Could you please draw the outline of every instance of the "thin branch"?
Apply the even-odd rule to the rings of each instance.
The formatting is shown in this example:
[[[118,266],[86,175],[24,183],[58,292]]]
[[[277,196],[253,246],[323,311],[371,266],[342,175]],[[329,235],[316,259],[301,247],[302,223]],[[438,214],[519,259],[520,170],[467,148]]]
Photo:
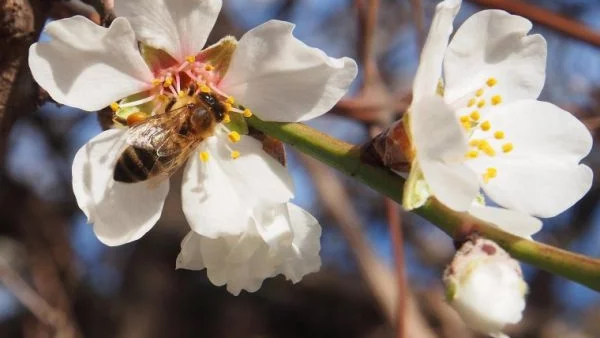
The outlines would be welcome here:
[[[486,7],[502,9],[515,14],[523,16],[537,23],[548,27],[554,30],[570,37],[587,43],[596,47],[600,47],[600,32],[596,31],[581,23],[540,7],[517,0],[505,1],[507,0],[468,0],[474,3]]]
[[[56,1],[52,3],[52,8],[50,12],[50,16],[55,19],[59,19],[66,18],[77,15],[80,15],[85,17],[97,24],[101,24],[101,18],[99,14],[94,7],[79,0],[65,0],[61,1]]]
[[[382,311],[386,316],[389,323],[394,324],[397,304],[396,279],[389,269],[380,261],[366,240],[362,232],[363,226],[358,215],[352,207],[352,203],[342,183],[327,166],[306,155],[301,155],[302,162],[309,172],[325,209],[335,220],[355,257],[362,275],[372,291]]]
[[[396,276],[398,293],[397,297],[396,316],[396,332],[398,338],[405,338],[407,330],[406,326],[408,322],[406,314],[407,296],[406,274],[404,254],[404,239],[400,211],[397,204],[389,198],[385,198],[384,203],[386,211],[386,216],[393,249]],[[369,131],[371,138],[381,134],[382,130],[376,126],[372,126]]]
[[[364,228],[360,221],[360,217],[352,207],[352,203],[342,183],[327,166],[308,156],[301,154],[301,159],[309,171],[317,189],[321,201],[326,209],[336,221],[348,243],[356,259],[361,272],[364,279],[369,286],[390,323],[406,326],[402,328],[397,327],[398,332],[405,333],[405,337],[418,338],[434,338],[435,334],[428,325],[415,301],[412,293],[405,287],[397,287],[403,277],[394,276],[390,270],[376,255],[369,244],[363,232]],[[399,315],[405,317],[404,323],[396,321]],[[392,216],[391,225],[399,226],[398,222]],[[402,307],[403,314],[396,313]],[[403,265],[402,259],[399,265]],[[398,215],[397,210],[394,215]]]
[[[364,75],[363,88],[364,88],[370,85],[374,82],[378,81],[377,66],[374,50],[375,39],[375,35],[377,24],[377,20],[379,4],[379,0],[356,0],[356,5],[358,9],[359,38],[357,41],[357,48],[359,56],[359,60],[363,66]]]
[[[455,239],[462,240],[471,233],[476,232],[498,243],[514,257],[537,267],[579,283],[600,292],[600,259],[595,259],[537,242],[527,240],[503,231],[493,224],[478,219],[466,213],[457,212],[449,209],[434,199],[430,199],[425,205],[415,211]],[[253,116],[247,120],[252,127],[291,145],[297,149],[352,177],[401,204],[404,179],[385,168],[364,162],[361,157],[360,148],[331,137],[305,125],[297,123],[287,123],[265,122]]]
[[[20,277],[18,273],[11,268],[4,260],[0,258],[0,281],[39,321],[55,329],[58,337],[76,337],[76,331],[69,324],[68,318],[66,314],[51,306],[32,288]]]
[[[388,226],[394,252],[395,267],[398,289],[399,290],[396,321],[397,321],[397,338],[406,338],[407,326],[410,321],[407,321],[407,304],[406,293],[407,293],[405,261],[404,254],[404,240],[400,211],[397,204],[392,200],[385,197],[386,218],[387,216]]]
[[[411,11],[416,33],[417,41],[417,51],[421,51],[425,41],[425,35],[426,37],[425,29],[422,4],[421,0],[410,0]]]

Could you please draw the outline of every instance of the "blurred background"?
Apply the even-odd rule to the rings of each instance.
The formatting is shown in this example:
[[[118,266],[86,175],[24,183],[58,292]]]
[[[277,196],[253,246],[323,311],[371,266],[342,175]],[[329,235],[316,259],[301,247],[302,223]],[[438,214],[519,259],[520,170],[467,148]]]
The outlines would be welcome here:
[[[106,247],[97,240],[75,202],[71,187],[71,163],[77,149],[101,130],[97,115],[47,102],[37,105],[45,95],[34,86],[26,68],[26,47],[38,38],[43,23],[77,13],[99,21],[106,16],[101,1],[88,1],[99,10],[95,12],[78,1],[1,0],[0,9],[0,245],[0,337],[217,337],[221,338],[298,337],[399,337],[394,328],[399,316],[404,316],[404,337],[479,337],[464,327],[457,315],[445,304],[440,275],[454,253],[453,241],[431,224],[405,212],[365,186],[340,175],[312,159],[288,149],[288,164],[297,187],[295,203],[311,211],[322,223],[322,269],[294,286],[280,277],[266,280],[259,292],[234,296],[208,282],[205,272],[174,270],[180,241],[188,230],[180,205],[180,172],[172,180],[171,189],[160,223],[139,241],[119,247]],[[419,52],[437,1],[425,0],[224,0],[224,8],[208,43],[228,34],[239,37],[247,30],[274,17],[296,23],[295,36],[335,57],[348,56],[357,59],[362,70],[348,97],[329,114],[309,124],[353,144],[363,144],[400,116],[410,99],[411,82],[418,63]],[[600,0],[474,0],[465,2],[454,27],[476,11],[491,5],[508,9],[536,21],[533,31],[544,35],[549,45],[547,83],[541,98],[563,107],[582,119],[597,140],[600,134]],[[600,294],[527,265],[523,266],[531,289],[523,322],[506,330],[513,337],[552,337],[571,338],[600,337]],[[596,180],[589,194],[573,208],[548,221],[536,240],[596,257],[600,256],[600,211],[598,207],[600,155],[596,146],[585,162],[594,169]],[[30,35],[18,35],[10,24],[24,18],[27,26],[15,26]]]

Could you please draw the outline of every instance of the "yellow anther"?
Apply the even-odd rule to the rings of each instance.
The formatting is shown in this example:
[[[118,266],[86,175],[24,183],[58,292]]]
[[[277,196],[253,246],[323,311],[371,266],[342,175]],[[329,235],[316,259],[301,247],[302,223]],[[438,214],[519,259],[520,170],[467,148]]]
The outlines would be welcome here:
[[[250,109],[246,108],[245,108],[242,113],[244,117],[248,118],[253,116],[253,114]]]
[[[469,116],[467,115],[461,115],[459,119],[461,123],[464,123],[462,124],[469,122]]]
[[[229,113],[232,109],[233,108],[231,104],[227,102],[226,102],[222,105],[224,105],[225,111],[227,113]]]
[[[238,132],[234,131],[233,131],[228,134],[228,139],[229,137],[230,142],[235,143],[239,142],[241,138],[240,134]]]
[[[475,110],[476,111],[471,112],[470,117],[472,120],[476,121],[480,119],[480,114],[479,112]]]
[[[167,95],[161,94],[159,95],[158,96],[158,100],[162,101],[164,102],[168,100],[170,98]]]
[[[489,146],[484,147],[482,150],[485,154],[491,157],[494,157],[496,154],[496,152],[492,147],[488,145]]]
[[[489,167],[483,175],[484,183],[488,183],[490,179],[495,178],[497,175],[497,169],[492,167]]]
[[[502,150],[504,153],[508,153],[513,150],[514,147],[512,143],[508,142],[510,143],[506,143],[502,145]]]
[[[476,146],[479,150],[483,151],[486,155],[491,156],[495,156],[496,153],[492,146],[485,140],[479,140]]]
[[[497,83],[497,82],[496,78],[492,77],[490,77],[486,82],[487,86],[492,87],[496,85]]]
[[[489,143],[485,140],[478,140],[476,141],[477,143],[473,145],[479,148],[477,149],[483,150],[488,147],[490,147]]]
[[[214,70],[214,66],[210,65],[211,64],[206,64],[204,68],[206,72],[207,71],[211,71]]]
[[[471,107],[475,105],[476,101],[476,100],[477,99],[473,98],[469,100],[467,106],[468,107],[470,108]]]
[[[481,88],[479,89],[475,92],[475,96],[477,97],[481,97],[483,95],[484,91],[484,90],[485,89]]]
[[[479,154],[479,152],[475,150],[471,150],[467,152],[466,157],[469,158],[477,158]]]
[[[180,90],[178,93],[178,96],[181,98],[185,96],[186,94],[185,92]]]
[[[468,120],[467,122],[463,122],[461,123],[464,129],[468,131],[471,127],[471,124]]]
[[[203,84],[199,84],[199,88],[201,92],[206,93],[210,93],[211,91],[210,87],[206,86],[208,85]]]
[[[163,83],[163,87],[167,88],[171,86],[173,83],[173,77],[169,76],[167,76],[164,81]]]
[[[483,108],[485,105],[485,100],[481,100],[477,103],[477,107],[479,108]]]
[[[502,101],[502,97],[500,95],[496,95],[492,97],[491,100],[492,105],[497,105],[501,103]]]
[[[477,139],[473,139],[469,141],[469,145],[473,147],[478,147],[481,141]]]
[[[484,121],[486,122],[483,122],[480,126],[483,131],[489,131],[491,127],[491,123],[488,121]]]
[[[494,134],[494,138],[500,140],[504,138],[505,136],[504,132],[502,131],[496,131]]]
[[[201,161],[206,162],[209,160],[209,156],[210,157],[208,152],[206,151],[204,151],[199,154],[199,159],[200,157]]]
[[[184,59],[189,63],[194,63],[196,61],[196,57],[192,55],[190,56],[188,56]]]
[[[235,103],[235,99],[231,96],[229,96],[225,102],[231,105],[233,105]]]
[[[120,105],[116,102],[112,102],[110,105],[111,110],[114,112],[116,112],[120,110]]]
[[[231,122],[231,118],[230,118],[229,114],[225,114],[224,116],[223,123],[229,123]]]
[[[238,151],[232,151],[231,153],[231,157],[232,159],[236,159],[240,157],[240,152]]]
[[[152,81],[152,85],[156,86],[162,83],[163,81],[160,79],[153,79]]]

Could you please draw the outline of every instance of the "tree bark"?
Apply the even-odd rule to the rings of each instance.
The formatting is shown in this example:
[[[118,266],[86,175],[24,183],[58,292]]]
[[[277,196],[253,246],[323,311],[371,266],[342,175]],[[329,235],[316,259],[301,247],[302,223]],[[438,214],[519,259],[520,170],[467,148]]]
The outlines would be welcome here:
[[[34,82],[28,67],[27,60],[29,46],[36,41],[47,17],[51,1],[37,0],[0,0],[0,165],[4,164],[4,154],[6,150],[9,133],[14,123],[20,115],[28,113],[36,109],[40,100],[39,88]]]

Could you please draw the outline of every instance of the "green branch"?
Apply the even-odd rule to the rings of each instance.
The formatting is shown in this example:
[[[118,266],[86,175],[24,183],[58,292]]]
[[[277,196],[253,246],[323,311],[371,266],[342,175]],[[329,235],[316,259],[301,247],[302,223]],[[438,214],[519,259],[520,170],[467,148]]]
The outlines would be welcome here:
[[[414,211],[419,214],[457,240],[463,239],[471,233],[476,232],[496,242],[517,259],[584,285],[600,292],[600,260],[591,258],[537,242],[527,240],[503,231],[491,224],[475,218],[465,213],[456,212],[445,207],[434,199],[431,199],[422,207]],[[364,183],[377,191],[401,204],[404,180],[387,169],[362,162],[359,148],[329,136],[305,125],[297,123],[284,123],[266,122],[252,116],[248,121],[250,125],[266,134],[289,144],[296,149],[313,157]]]

